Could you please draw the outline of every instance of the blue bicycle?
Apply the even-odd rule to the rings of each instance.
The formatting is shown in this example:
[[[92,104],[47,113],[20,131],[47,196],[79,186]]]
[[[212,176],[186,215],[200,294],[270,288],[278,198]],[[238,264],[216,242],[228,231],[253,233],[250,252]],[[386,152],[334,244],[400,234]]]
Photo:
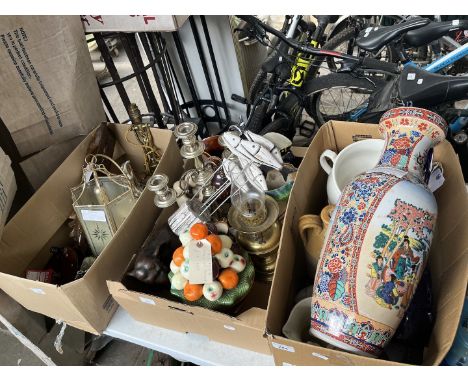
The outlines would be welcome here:
[[[458,48],[423,67],[419,67],[407,54],[407,47],[417,47],[426,45],[456,30],[461,31],[468,29],[468,20],[460,20],[445,22],[430,22],[426,19],[416,18],[389,27],[365,28],[355,43],[363,50],[374,54],[390,44],[399,52],[399,60],[403,68],[400,74],[390,76],[363,70],[359,72],[342,70],[316,79],[307,86],[305,90],[309,95],[306,109],[319,126],[330,119],[339,120],[376,122],[382,113],[392,107],[400,105],[411,105],[429,108],[441,113],[450,123],[452,134],[456,134],[467,126],[468,118],[468,102],[461,106],[454,104],[468,99],[468,77],[466,73],[458,73],[458,75],[444,75],[439,72],[454,73],[446,71],[457,62],[468,62],[468,42],[464,42]]]

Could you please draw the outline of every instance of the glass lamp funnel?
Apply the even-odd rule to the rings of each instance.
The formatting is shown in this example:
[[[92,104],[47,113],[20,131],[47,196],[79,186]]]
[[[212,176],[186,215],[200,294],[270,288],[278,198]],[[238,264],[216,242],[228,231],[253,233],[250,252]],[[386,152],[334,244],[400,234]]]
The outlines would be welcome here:
[[[240,223],[242,221],[248,227],[261,225],[264,221],[266,217],[265,196],[265,192],[253,181],[248,181],[240,174],[231,186],[231,198],[232,206],[236,208]]]
[[[280,227],[277,221],[279,213],[279,207],[274,199],[265,194],[260,184],[254,179],[248,179],[245,171],[236,176],[231,185],[231,200],[232,206],[229,211],[228,215],[228,219],[231,226],[238,231],[237,239],[242,247],[250,253],[255,254],[261,254],[266,253],[277,247],[279,240]]]
[[[82,226],[89,244],[94,255],[98,256],[110,241],[120,226],[131,211],[136,201],[130,182],[124,175],[114,175],[100,169],[93,168],[92,172],[94,175],[93,179],[87,180],[88,169],[84,169],[83,183],[71,190],[74,210]],[[97,171],[103,172],[108,176],[97,176]]]

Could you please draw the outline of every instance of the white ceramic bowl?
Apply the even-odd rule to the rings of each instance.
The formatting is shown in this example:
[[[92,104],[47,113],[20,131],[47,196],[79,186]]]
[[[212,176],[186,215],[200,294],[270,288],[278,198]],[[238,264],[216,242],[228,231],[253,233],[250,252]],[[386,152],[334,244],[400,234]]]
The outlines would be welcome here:
[[[336,205],[345,186],[353,180],[357,176],[376,166],[384,148],[384,139],[367,139],[350,144],[337,154],[331,150],[325,150],[320,157],[320,163],[322,167],[328,175],[327,186],[328,203]]]

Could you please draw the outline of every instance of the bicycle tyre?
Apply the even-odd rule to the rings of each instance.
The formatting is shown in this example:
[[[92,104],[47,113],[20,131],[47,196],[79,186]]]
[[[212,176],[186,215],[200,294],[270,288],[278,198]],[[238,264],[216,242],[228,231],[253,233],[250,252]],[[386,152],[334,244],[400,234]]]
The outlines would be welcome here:
[[[323,45],[322,49],[327,50],[334,50],[346,41],[350,41],[356,38],[358,34],[358,32],[354,26],[351,26],[344,29],[331,38]],[[328,68],[332,71],[336,71],[337,67],[333,57],[322,58],[322,63],[326,58]],[[343,52],[346,53],[348,52]]]
[[[252,104],[254,103],[259,93],[263,90],[262,87],[267,77],[267,73],[261,68],[260,68],[251,84],[248,95],[248,101],[251,105]]]
[[[250,131],[257,134],[261,131],[264,126],[264,122],[266,115],[268,104],[264,102],[261,102],[260,104],[256,106],[252,113],[251,117],[246,128]]]
[[[386,84],[384,80],[372,78],[371,82],[365,78],[360,78],[354,77],[348,73],[332,73],[325,76],[319,77],[305,84],[303,91],[307,96],[305,103],[305,110],[314,120],[319,127],[331,119],[348,121],[347,114],[329,115],[323,114],[320,109],[321,95],[327,90],[341,88],[347,88],[357,92],[364,92],[370,94]]]
[[[265,126],[259,133],[259,135],[264,135],[270,132],[275,132],[283,135],[290,139],[292,139],[293,138],[295,134],[295,130],[291,128],[291,123],[288,119],[284,117],[281,117],[274,120]]]

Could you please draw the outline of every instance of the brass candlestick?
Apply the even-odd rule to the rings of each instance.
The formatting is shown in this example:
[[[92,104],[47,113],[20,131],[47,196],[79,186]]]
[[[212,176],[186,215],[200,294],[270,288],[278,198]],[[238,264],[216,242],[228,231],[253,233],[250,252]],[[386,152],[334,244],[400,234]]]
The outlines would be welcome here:
[[[142,118],[141,113],[139,109],[135,103],[131,103],[129,107],[128,111],[132,124],[130,129],[135,135],[139,143],[142,147],[144,152],[145,158],[145,172],[147,176],[151,176],[154,172],[161,158],[161,154],[158,148],[155,146],[153,138],[150,130],[151,126],[142,122]]]

